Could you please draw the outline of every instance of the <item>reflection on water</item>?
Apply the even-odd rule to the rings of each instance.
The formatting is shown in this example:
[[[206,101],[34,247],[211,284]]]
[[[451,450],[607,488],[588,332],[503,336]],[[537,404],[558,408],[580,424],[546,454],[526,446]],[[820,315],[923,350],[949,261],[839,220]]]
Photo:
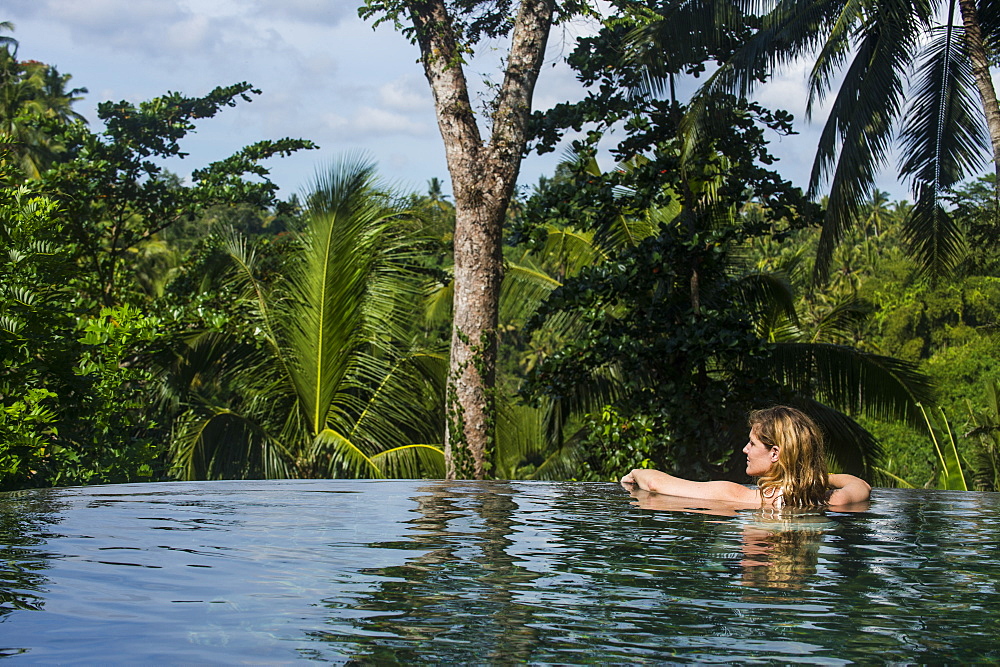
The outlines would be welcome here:
[[[0,653],[36,662],[285,662],[302,659],[386,664],[435,663],[728,662],[752,660],[780,662],[987,662],[1000,660],[993,619],[1000,613],[1000,495],[988,494],[876,490],[871,506],[854,511],[778,512],[628,493],[611,484],[409,481],[282,481],[134,485],[0,494],[3,559],[0,563]]]
[[[811,576],[817,573],[820,549],[826,533],[838,528],[840,524],[831,518],[827,510],[816,508],[776,508],[709,500],[695,500],[654,494],[635,488],[630,494],[636,506],[646,510],[708,515],[738,520],[740,544],[738,563],[742,571],[742,584],[754,587],[800,589],[806,584]],[[836,508],[838,514],[868,512],[871,502],[866,502]]]
[[[825,516],[815,514],[791,519],[783,517],[754,517],[754,521],[743,528],[741,533],[743,558],[740,563],[743,570],[743,583],[750,586],[799,589],[805,585],[810,576],[816,574],[820,547],[824,532],[834,526]]]
[[[457,657],[495,661],[528,660],[538,637],[532,625],[531,606],[517,603],[518,589],[528,589],[539,575],[525,567],[513,554],[514,536],[519,530],[514,492],[509,483],[496,481],[485,494],[479,486],[428,481],[418,487],[413,517],[406,522],[411,541],[425,550],[397,566],[362,571],[390,579],[370,593],[352,601],[352,610],[366,615],[363,624],[330,621],[337,629],[317,633],[317,638],[334,645],[352,645],[353,657],[380,663],[451,660]],[[477,646],[466,646],[471,626],[484,641]],[[372,544],[372,548],[386,548],[393,544]],[[434,646],[448,647],[439,654]]]
[[[16,610],[41,610],[44,604],[43,589],[49,556],[43,549],[48,535],[47,527],[58,521],[58,511],[66,505],[60,502],[50,493],[43,491],[21,491],[1,494],[4,499],[0,504],[0,558],[7,566],[0,568],[0,618]],[[4,648],[0,645],[0,655],[4,655]]]

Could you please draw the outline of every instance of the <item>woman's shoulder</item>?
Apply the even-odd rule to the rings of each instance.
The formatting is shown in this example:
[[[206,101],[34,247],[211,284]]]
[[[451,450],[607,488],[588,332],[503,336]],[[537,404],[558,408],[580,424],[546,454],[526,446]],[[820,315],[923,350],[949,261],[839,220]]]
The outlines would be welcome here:
[[[830,474],[829,479],[831,490],[829,498],[829,505],[845,505],[865,501],[870,498],[871,488],[869,484],[860,478],[847,474]]]

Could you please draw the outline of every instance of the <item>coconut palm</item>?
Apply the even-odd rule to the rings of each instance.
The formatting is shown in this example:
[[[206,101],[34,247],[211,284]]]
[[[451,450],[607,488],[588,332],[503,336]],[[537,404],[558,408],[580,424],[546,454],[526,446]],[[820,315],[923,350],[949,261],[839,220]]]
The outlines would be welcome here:
[[[17,40],[12,37],[0,34],[0,46],[15,49],[17,48],[18,44]],[[14,24],[9,21],[0,21],[0,32],[13,32],[14,28]]]
[[[61,125],[84,121],[83,117],[72,109],[72,104],[81,99],[80,95],[87,92],[85,88],[66,89],[71,75],[62,75],[53,67],[37,61],[18,61],[17,56],[17,42],[6,36],[0,39],[0,131],[8,136],[23,174],[29,178],[38,178],[41,172],[51,164],[60,147],[52,138],[49,131],[41,124],[47,122]],[[0,23],[0,29],[13,29],[9,23]]]
[[[633,36],[639,56],[650,62],[657,49],[692,48],[732,50],[696,95],[688,117],[690,147],[695,144],[699,126],[710,121],[711,99],[720,91],[749,95],[757,84],[779,68],[815,53],[809,84],[808,116],[834,87],[838,87],[817,150],[808,190],[815,196],[829,178],[830,194],[816,265],[816,278],[825,278],[834,246],[859,219],[878,173],[890,157],[894,133],[901,156],[899,175],[910,182],[916,201],[906,226],[911,252],[929,271],[944,272],[957,264],[963,248],[962,234],[943,207],[943,192],[980,169],[991,155],[1000,157],[1000,115],[987,64],[986,47],[1000,38],[1000,4],[990,0],[907,1],[899,0],[781,0],[713,3],[694,0],[664,3],[662,11],[647,13]],[[647,68],[654,91],[668,88],[672,79],[659,63]],[[734,44],[734,35],[745,40],[741,45]],[[956,8],[964,24],[957,25]],[[985,114],[990,132],[982,122]]]
[[[192,339],[175,376],[188,379],[185,414],[178,420],[172,451],[175,468],[181,478],[255,477],[420,476],[443,474],[443,454],[439,446],[421,443],[440,442],[433,398],[442,394],[427,384],[431,368],[443,369],[443,358],[418,348],[415,328],[423,283],[413,268],[412,243],[405,213],[376,184],[371,164],[348,159],[318,177],[306,200],[305,227],[277,282],[264,280],[259,271],[260,257],[247,240],[233,233],[225,247],[231,265],[230,280],[242,290],[242,309],[252,317],[252,334],[238,337],[204,334]],[[201,394],[199,386],[213,389]]]

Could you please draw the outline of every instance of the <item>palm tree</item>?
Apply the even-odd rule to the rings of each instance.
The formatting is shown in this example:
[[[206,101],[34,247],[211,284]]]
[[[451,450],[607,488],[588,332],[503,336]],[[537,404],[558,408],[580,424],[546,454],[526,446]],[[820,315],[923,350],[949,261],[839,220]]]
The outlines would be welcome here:
[[[4,47],[8,47],[16,50],[18,44],[17,40],[12,37],[0,35],[0,46]],[[13,32],[15,25],[9,21],[2,21],[0,24],[0,32],[6,31],[9,32]]]
[[[361,476],[367,477],[443,475],[443,453],[439,446],[421,443],[442,441],[433,412],[441,407],[423,397],[440,397],[441,391],[428,386],[428,367],[443,373],[445,358],[420,349],[416,332],[422,284],[415,270],[405,214],[375,182],[371,164],[349,159],[318,178],[307,198],[305,225],[297,247],[284,266],[282,280],[268,282],[260,277],[256,249],[235,233],[225,245],[231,265],[230,278],[244,290],[243,308],[253,316],[251,332],[236,337],[205,333],[192,339],[173,375],[186,379],[185,412],[179,420],[172,449],[175,468],[181,478]]]
[[[1000,5],[990,0],[907,1],[899,0],[773,0],[766,2],[709,3],[696,1],[669,3],[661,13],[650,13],[633,35],[641,58],[660,50],[695,43],[733,52],[699,90],[687,119],[692,132],[688,143],[693,145],[699,125],[709,122],[711,97],[720,90],[746,96],[769,74],[811,53],[816,54],[809,82],[807,117],[839,81],[839,87],[821,136],[808,188],[814,197],[829,177],[830,195],[816,266],[816,279],[825,278],[833,249],[848,229],[856,223],[879,171],[889,158],[894,133],[901,153],[900,177],[909,180],[916,202],[906,228],[912,254],[929,270],[940,273],[949,270],[960,258],[963,237],[943,206],[943,193],[981,167],[988,155],[1000,156],[1000,116],[983,46],[1000,38]],[[673,82],[660,65],[647,67],[654,89],[664,89]],[[733,45],[733,29],[748,25],[756,27],[741,46]],[[956,7],[965,25],[956,25]],[[989,122],[989,133],[981,122],[984,113]]]
[[[40,123],[53,122],[57,125],[65,125],[74,122],[85,122],[84,117],[72,110],[72,104],[81,99],[80,95],[88,91],[84,88],[66,89],[71,75],[62,75],[53,67],[37,61],[18,61],[17,56],[17,42],[10,37],[0,37],[0,132],[6,136],[13,148],[22,172],[27,178],[37,178],[50,165],[61,148]],[[0,30],[14,28],[10,23],[0,23]]]

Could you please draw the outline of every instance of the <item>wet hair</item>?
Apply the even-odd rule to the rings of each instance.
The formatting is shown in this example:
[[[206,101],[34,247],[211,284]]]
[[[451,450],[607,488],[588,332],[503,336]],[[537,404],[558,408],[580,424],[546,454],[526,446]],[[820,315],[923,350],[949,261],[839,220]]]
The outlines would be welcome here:
[[[800,410],[785,406],[777,406],[751,412],[749,422],[752,434],[764,445],[779,448],[778,458],[758,481],[762,499],[781,492],[784,505],[791,507],[821,506],[828,503],[830,489],[823,434],[814,421]]]

